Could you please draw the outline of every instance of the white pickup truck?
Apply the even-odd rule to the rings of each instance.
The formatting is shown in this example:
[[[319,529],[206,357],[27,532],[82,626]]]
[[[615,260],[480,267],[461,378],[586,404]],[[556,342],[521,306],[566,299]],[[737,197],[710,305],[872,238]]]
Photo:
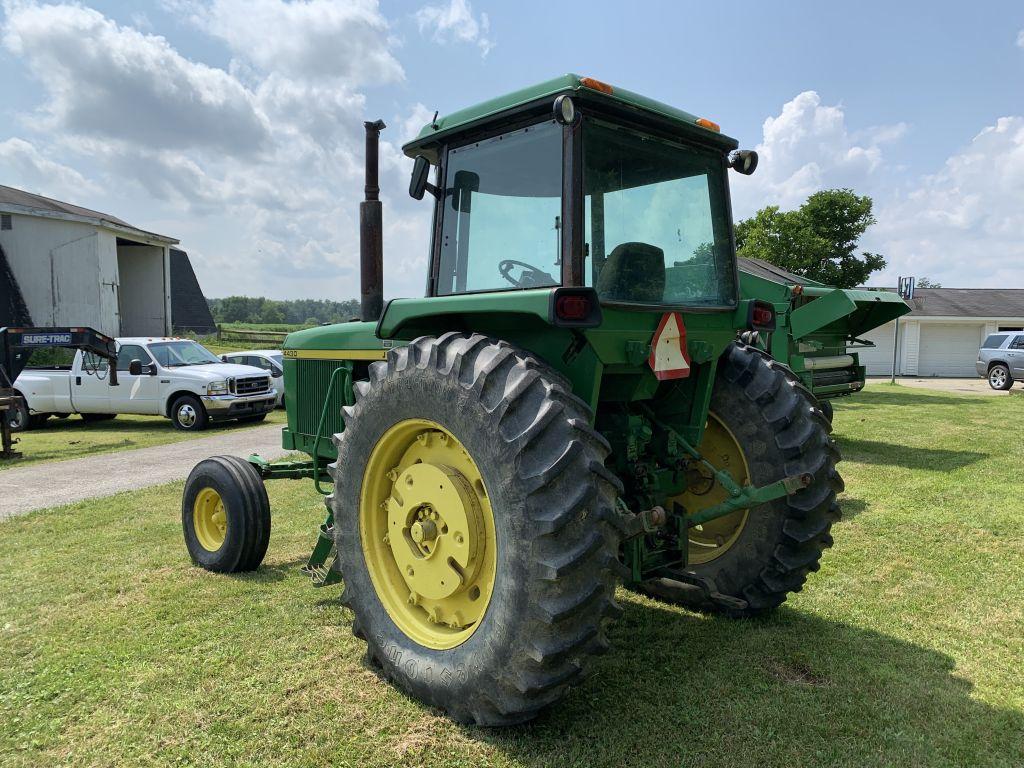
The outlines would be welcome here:
[[[192,431],[204,429],[209,421],[226,419],[261,420],[275,407],[277,396],[273,377],[266,371],[251,366],[226,363],[193,340],[164,338],[119,338],[118,344],[117,386],[109,386],[108,363],[88,353],[76,352],[71,366],[56,368],[26,368],[17,378],[14,389],[22,398],[21,408],[10,411],[12,428],[22,430],[41,425],[49,415],[81,414],[87,422],[114,418],[118,414],[146,414],[167,416],[178,429]]]

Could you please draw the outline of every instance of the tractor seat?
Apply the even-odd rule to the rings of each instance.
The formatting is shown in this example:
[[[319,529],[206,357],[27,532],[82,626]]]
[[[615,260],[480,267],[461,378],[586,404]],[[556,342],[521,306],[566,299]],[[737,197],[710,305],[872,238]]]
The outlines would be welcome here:
[[[661,303],[663,299],[666,276],[663,250],[650,244],[639,242],[627,242],[616,246],[603,265],[599,274],[596,287],[600,298],[611,301],[645,303]]]

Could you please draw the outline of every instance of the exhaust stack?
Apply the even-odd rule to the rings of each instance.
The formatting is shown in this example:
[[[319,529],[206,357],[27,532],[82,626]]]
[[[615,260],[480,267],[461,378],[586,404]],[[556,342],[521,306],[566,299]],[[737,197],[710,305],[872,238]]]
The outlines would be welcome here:
[[[387,127],[382,120],[365,123],[365,198],[360,204],[360,267],[361,289],[361,320],[376,322],[382,313],[383,303],[382,205],[379,199],[378,163],[380,131]]]

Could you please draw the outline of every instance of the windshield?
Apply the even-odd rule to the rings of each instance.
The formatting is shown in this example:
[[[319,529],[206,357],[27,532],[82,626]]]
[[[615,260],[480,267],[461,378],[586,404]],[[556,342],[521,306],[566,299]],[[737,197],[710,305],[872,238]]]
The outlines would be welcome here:
[[[153,343],[149,345],[150,351],[161,366],[166,367],[172,367],[213,363],[218,363],[222,361],[201,345],[192,341],[175,341],[167,342]]]
[[[584,271],[587,284],[596,288],[602,300],[635,304],[724,306],[736,303],[735,270],[731,244],[723,159],[719,151],[674,143],[590,119],[584,125],[585,249]]]
[[[274,354],[269,356],[278,366],[283,368],[283,354]]]

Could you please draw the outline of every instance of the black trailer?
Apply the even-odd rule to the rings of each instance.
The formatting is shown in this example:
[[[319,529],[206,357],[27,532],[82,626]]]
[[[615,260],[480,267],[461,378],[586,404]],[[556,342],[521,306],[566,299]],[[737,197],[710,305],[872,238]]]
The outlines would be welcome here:
[[[21,454],[12,448],[16,442],[13,437],[8,413],[24,403],[14,390],[14,384],[35,351],[48,348],[64,348],[92,353],[110,363],[109,385],[117,386],[117,351],[114,339],[88,327],[0,327],[0,459],[18,458]]]

